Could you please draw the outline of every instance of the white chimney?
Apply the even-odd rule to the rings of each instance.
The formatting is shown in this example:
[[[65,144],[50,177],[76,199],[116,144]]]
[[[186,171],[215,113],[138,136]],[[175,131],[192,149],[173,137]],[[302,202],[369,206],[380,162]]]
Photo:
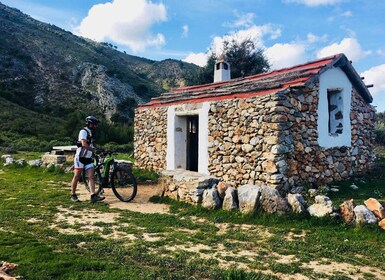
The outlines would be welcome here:
[[[214,67],[214,83],[224,81],[229,80],[231,79],[230,70],[230,65],[226,60],[224,56],[223,55],[219,57],[218,58]]]

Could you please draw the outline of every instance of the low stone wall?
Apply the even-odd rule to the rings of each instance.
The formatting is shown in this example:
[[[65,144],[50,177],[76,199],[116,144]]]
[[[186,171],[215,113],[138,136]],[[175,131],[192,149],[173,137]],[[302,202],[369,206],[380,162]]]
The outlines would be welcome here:
[[[282,215],[290,212],[299,214],[304,213],[317,217],[340,217],[348,224],[372,224],[377,223],[381,228],[385,229],[385,209],[376,199],[372,198],[366,199],[363,205],[356,205],[352,199],[346,201],[337,208],[326,194],[331,191],[335,192],[339,191],[339,187],[335,185],[330,187],[324,186],[318,189],[312,188],[306,191],[302,188],[298,188],[297,193],[289,193],[282,196],[277,190],[267,186],[260,186],[249,184],[242,185],[236,189],[214,177],[204,175],[194,172],[182,170],[162,171],[160,181],[163,191],[162,195],[192,204],[201,204],[203,208],[213,209],[221,209],[229,211],[239,211],[246,214],[261,211],[268,213],[274,213]],[[350,186],[354,190],[360,189],[354,184]],[[303,197],[307,197],[307,202]]]
[[[219,181],[219,179],[214,177],[201,174],[194,172],[183,170],[176,170],[172,171],[165,171],[161,172],[161,176],[159,181],[163,189],[163,194],[173,199],[178,200],[184,201],[188,203],[197,204],[202,202],[204,190],[209,189],[215,186]]]
[[[63,155],[66,157],[66,161],[72,163],[74,159],[75,153],[76,155],[77,146],[53,146],[52,149],[51,154],[62,155]]]
[[[66,156],[64,155],[59,155],[47,153],[42,156],[42,162],[44,162],[46,164],[62,164],[66,163]]]

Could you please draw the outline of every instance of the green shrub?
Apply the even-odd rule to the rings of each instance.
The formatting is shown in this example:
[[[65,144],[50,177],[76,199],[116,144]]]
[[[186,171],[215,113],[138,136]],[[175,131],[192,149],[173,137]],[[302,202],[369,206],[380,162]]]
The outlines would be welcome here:
[[[376,136],[375,140],[377,144],[385,146],[385,123],[383,122],[377,122],[375,128],[375,136]]]
[[[105,150],[111,150],[115,152],[122,153],[127,153],[129,154],[133,152],[133,143],[122,144],[118,144],[114,142],[110,142],[102,146],[102,149]]]
[[[146,169],[142,169],[136,168],[137,169],[133,169],[133,174],[137,180],[137,181],[141,182],[148,181],[157,181],[159,177],[159,176],[155,171]]]

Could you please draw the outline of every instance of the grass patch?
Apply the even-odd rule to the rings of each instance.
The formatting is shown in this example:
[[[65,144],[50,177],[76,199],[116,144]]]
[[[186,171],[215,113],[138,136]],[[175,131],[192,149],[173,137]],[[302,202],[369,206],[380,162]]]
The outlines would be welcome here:
[[[383,230],[375,226],[352,227],[332,218],[319,219],[305,215],[269,215],[259,212],[245,216],[239,212],[214,211],[161,197],[152,197],[153,202],[170,204],[170,214],[145,214],[109,208],[108,204],[72,203],[68,200],[69,186],[72,176],[57,169],[50,170],[26,166],[11,165],[6,167],[0,165],[0,260],[13,262],[19,265],[16,273],[26,279],[186,279],[186,274],[192,279],[279,279],[276,274],[292,277],[297,273],[313,278],[343,279],[350,276],[337,272],[325,275],[303,266],[315,260],[321,264],[346,263],[358,268],[368,266],[374,269],[369,272],[358,272],[361,278],[378,279],[380,270],[385,274],[383,260],[385,256],[385,236]],[[107,213],[116,216],[115,220],[107,222],[87,218]],[[369,179],[365,177],[366,183],[362,183],[361,192],[375,190]],[[292,256],[291,260],[282,263],[281,256]],[[352,192],[356,199],[360,199],[360,192]],[[385,183],[381,176],[376,183]],[[342,182],[348,187],[350,182]],[[114,239],[106,238],[111,235]],[[69,221],[76,218],[76,222]]]

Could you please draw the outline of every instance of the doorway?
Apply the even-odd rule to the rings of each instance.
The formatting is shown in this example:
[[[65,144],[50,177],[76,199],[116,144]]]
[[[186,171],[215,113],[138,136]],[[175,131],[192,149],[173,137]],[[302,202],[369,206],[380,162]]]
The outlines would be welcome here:
[[[198,171],[198,146],[199,140],[198,136],[199,134],[198,127],[199,129],[199,117],[197,116],[188,116],[187,119],[187,156],[186,169],[192,171]]]

